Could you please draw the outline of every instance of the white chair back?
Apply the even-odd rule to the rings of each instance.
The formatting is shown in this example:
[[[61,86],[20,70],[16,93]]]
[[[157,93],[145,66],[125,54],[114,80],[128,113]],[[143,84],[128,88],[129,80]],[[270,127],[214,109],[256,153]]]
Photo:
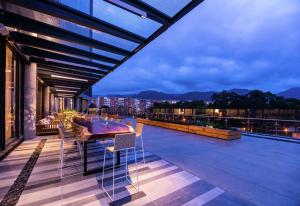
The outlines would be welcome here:
[[[72,122],[72,132],[77,135],[80,135],[80,125],[76,124],[78,123]]]
[[[136,123],[136,135],[137,137],[141,137],[143,129],[143,126],[145,126],[141,123]]]
[[[80,127],[80,137],[82,141],[86,140],[91,134],[88,130],[88,128],[81,126]]]
[[[135,147],[135,142],[136,134],[134,133],[130,133],[128,134],[119,134],[115,135],[115,141],[114,148],[116,151],[126,149]]]
[[[66,138],[65,137],[63,126],[60,124],[58,124],[58,125],[57,129],[58,127],[59,137],[62,139]]]

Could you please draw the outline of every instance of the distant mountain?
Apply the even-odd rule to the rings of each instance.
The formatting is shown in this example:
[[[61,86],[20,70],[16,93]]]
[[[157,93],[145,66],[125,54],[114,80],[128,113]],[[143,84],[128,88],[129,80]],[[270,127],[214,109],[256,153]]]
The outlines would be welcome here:
[[[162,100],[174,100],[178,98],[179,94],[169,94],[162,92],[161,92],[150,90],[146,91],[143,91],[137,94],[131,95],[132,98],[145,99]]]
[[[217,92],[218,91],[211,91],[203,92],[195,91],[181,94],[177,94],[167,93],[151,90],[146,90],[148,91],[143,91],[136,94],[118,95],[108,95],[106,96],[123,97],[129,97],[141,99],[163,100],[177,100],[186,101],[197,100],[210,101],[213,94]],[[282,96],[286,98],[296,98],[300,99],[300,87],[295,87],[279,93],[276,95]],[[244,95],[248,94],[251,90],[245,89],[234,88],[228,91],[234,92],[240,95]]]
[[[250,92],[252,91],[247,89],[241,89],[235,88],[228,91],[234,92],[240,95],[245,95],[249,93]]]
[[[214,91],[209,91],[207,92],[190,92],[182,94],[178,96],[178,100],[186,101],[193,100],[200,100],[209,101],[211,100],[211,96],[216,92]]]
[[[144,99],[163,100],[180,100],[184,101],[195,100],[199,100],[210,101],[213,94],[217,92],[215,91],[199,92],[197,91],[180,94],[170,94],[156,91],[150,90],[148,91],[143,91],[137,94],[131,96],[131,97],[136,98]],[[241,95],[244,95],[251,91],[252,90],[242,89],[231,89],[233,90],[228,90],[234,92],[235,92]]]
[[[295,88],[291,88],[287,90],[281,92],[276,95],[282,96],[286,98],[293,98],[300,99],[300,87],[293,87]]]

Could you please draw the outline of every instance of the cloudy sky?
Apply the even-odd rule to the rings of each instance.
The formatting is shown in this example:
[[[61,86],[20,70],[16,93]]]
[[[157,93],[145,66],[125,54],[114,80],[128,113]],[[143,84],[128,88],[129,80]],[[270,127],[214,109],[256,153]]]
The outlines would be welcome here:
[[[172,93],[179,93],[191,91],[204,91],[236,88],[259,89],[267,91],[278,92],[293,87],[300,86],[300,0],[206,0],[167,31],[120,67],[95,85],[93,89],[95,95],[133,93],[145,90],[154,90]]]

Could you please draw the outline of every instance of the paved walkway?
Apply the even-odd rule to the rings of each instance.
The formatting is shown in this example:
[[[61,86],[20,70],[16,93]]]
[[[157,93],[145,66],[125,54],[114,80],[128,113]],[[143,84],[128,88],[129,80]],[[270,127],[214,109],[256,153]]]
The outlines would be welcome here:
[[[139,177],[141,188],[142,189],[138,192],[123,179],[117,182],[116,187],[116,199],[112,203],[101,188],[101,174],[85,176],[82,175],[82,165],[72,166],[64,168],[64,180],[60,179],[58,168],[59,146],[60,140],[53,136],[48,137],[38,137],[33,140],[24,142],[4,160],[0,162],[0,205],[24,205],[28,206],[45,205],[133,205],[168,205],[172,206],[181,205],[250,205],[249,203],[240,199],[209,183],[201,178],[186,171],[180,167],[149,152],[146,152],[146,164],[139,164]],[[102,164],[103,146],[99,143],[89,144],[89,167],[97,167]],[[75,165],[80,162],[74,144],[67,144],[68,164]],[[111,187],[111,173],[105,174],[105,184]],[[133,181],[136,168],[131,164],[129,168],[130,175]],[[124,175],[124,170],[121,168],[116,171],[116,175],[120,176]],[[149,140],[147,135],[147,147],[150,146]],[[133,156],[130,156],[129,160],[133,163]],[[146,128],[147,133],[152,129]],[[121,159],[125,159],[124,154]],[[178,151],[172,151],[176,154]]]
[[[158,155],[164,159],[169,161],[200,178],[205,180],[227,192],[234,196],[252,203],[256,205],[270,205],[274,206],[279,205],[300,205],[300,145],[298,144],[243,136],[240,140],[226,141],[181,132],[172,130],[149,126],[145,126],[144,131],[144,138],[146,150]],[[222,194],[215,199],[222,199]]]

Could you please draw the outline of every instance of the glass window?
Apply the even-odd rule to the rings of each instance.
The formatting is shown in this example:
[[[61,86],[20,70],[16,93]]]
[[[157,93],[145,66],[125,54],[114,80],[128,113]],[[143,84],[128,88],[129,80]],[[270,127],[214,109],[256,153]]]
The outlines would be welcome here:
[[[15,86],[16,82],[16,59],[15,59],[11,50],[9,47],[6,47],[6,64],[5,73],[6,77],[5,82],[5,133],[6,143],[9,143],[12,138],[16,136],[15,119],[15,107],[16,103],[15,98],[16,90]]]

